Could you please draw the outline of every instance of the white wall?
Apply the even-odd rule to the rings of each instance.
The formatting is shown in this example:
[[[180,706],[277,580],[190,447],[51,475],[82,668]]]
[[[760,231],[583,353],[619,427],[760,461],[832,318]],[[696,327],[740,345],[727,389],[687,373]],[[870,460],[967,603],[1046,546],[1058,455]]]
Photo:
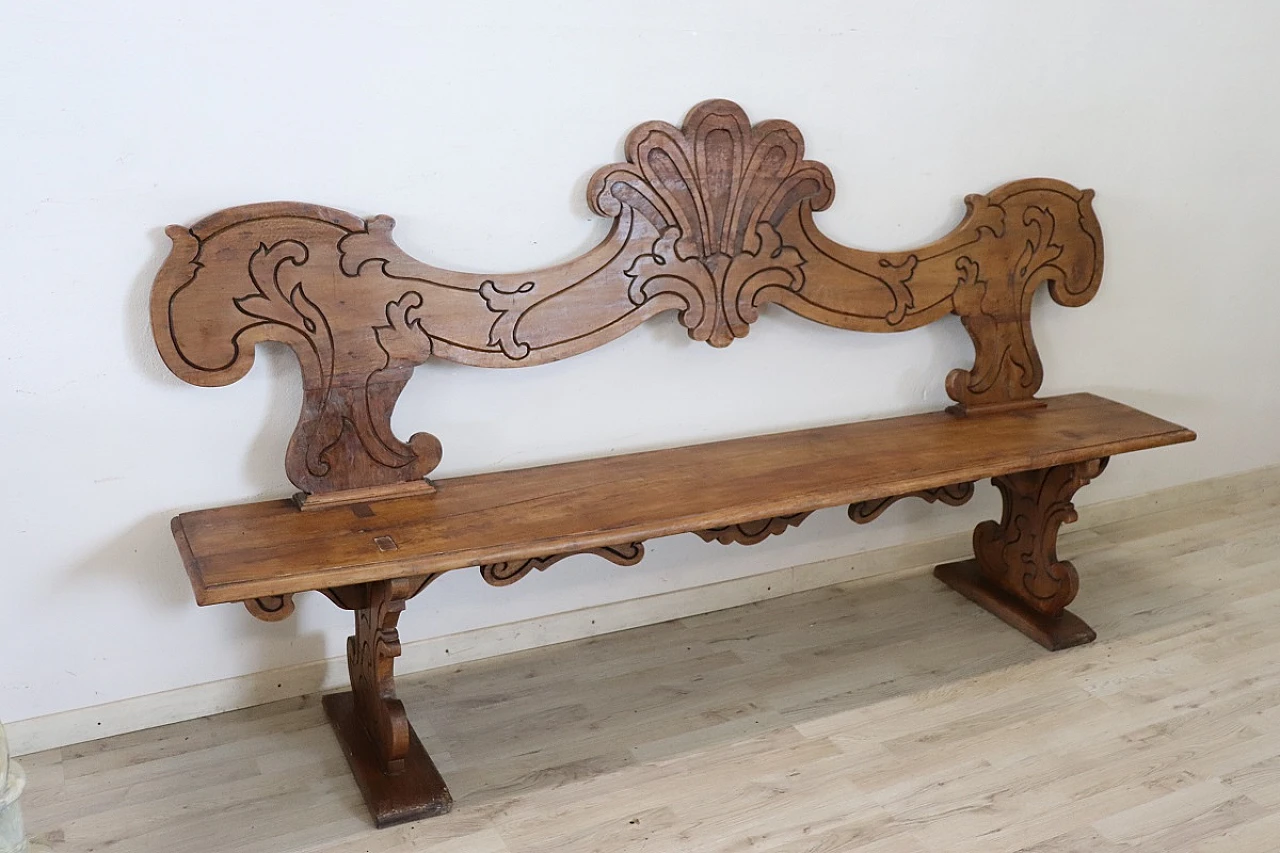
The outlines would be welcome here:
[[[161,228],[252,200],[293,199],[397,217],[399,242],[422,260],[503,272],[572,257],[604,233],[583,202],[585,180],[597,166],[618,159],[626,131],[649,118],[675,121],[705,97],[733,97],[756,119],[790,118],[837,179],[837,203],[820,220],[830,235],[859,246],[898,249],[941,235],[959,218],[962,196],[1020,176],[1049,175],[1094,188],[1107,242],[1107,278],[1091,305],[1068,311],[1042,298],[1035,322],[1051,393],[1089,388],[1199,429],[1199,443],[1121,458],[1080,497],[1083,504],[1280,462],[1280,304],[1272,249],[1280,229],[1275,160],[1280,116],[1280,4],[1269,2],[830,2],[456,3],[221,2],[8,4],[0,15],[1,257],[4,261],[0,372],[5,473],[0,492],[0,719],[17,720],[339,654],[349,617],[311,595],[288,624],[258,624],[239,606],[196,609],[166,524],[177,511],[289,493],[280,462],[299,404],[295,368],[283,350],[270,352],[241,383],[217,390],[184,386],[158,362],[145,320],[148,286],[168,248]],[[945,370],[967,362],[969,346],[956,321],[890,337],[824,329],[774,309],[726,352],[691,343],[669,317],[582,358],[531,370],[489,371],[432,364],[414,379],[396,417],[401,434],[429,428],[445,443],[440,476],[940,407]],[[654,542],[644,564],[629,570],[581,557],[503,591],[486,587],[474,571],[448,575],[409,610],[401,632],[409,640],[737,576],[963,529],[997,506],[991,489],[964,511],[899,506],[875,526],[856,529],[835,510],[754,549],[708,545],[689,535]]]

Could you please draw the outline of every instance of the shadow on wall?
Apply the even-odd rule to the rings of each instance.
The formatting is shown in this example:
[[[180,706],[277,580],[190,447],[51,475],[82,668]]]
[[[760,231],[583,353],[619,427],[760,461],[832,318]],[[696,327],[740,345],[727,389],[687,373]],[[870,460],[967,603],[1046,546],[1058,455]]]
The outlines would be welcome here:
[[[192,605],[191,593],[169,527],[171,513],[154,513],[136,523],[71,565],[64,576],[55,580],[54,585],[91,588],[103,584],[116,589],[135,588],[144,600],[146,612]]]
[[[195,633],[216,633],[222,642],[217,648],[231,659],[220,667],[228,677],[251,671],[266,675],[250,682],[252,702],[266,702],[280,698],[283,688],[273,670],[323,659],[336,653],[324,630],[304,630],[303,611],[283,623],[266,623],[252,617],[240,604],[230,604],[201,608],[196,604],[169,528],[172,512],[151,514],[71,564],[65,572],[49,580],[51,597],[58,590],[74,589],[90,594],[96,589],[111,589],[115,596],[127,595],[138,602],[127,612],[155,614],[157,627],[179,621],[191,626],[194,620],[205,620]],[[148,639],[138,653],[121,663],[135,671],[154,667],[152,675],[139,672],[142,682],[163,681],[160,672],[185,666],[188,654],[185,641],[169,644]],[[293,677],[287,696],[321,690],[323,673],[312,667]],[[298,684],[298,677],[306,677],[310,683]],[[144,636],[155,637],[155,631],[147,630]],[[237,694],[237,702],[243,705],[243,695]]]

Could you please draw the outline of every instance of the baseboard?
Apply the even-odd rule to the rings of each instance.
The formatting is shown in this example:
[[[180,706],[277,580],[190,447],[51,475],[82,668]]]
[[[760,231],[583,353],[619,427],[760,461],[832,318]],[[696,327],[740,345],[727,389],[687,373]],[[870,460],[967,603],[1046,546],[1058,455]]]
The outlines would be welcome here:
[[[918,543],[911,543],[715,583],[404,644],[397,673],[407,674],[734,607],[843,582],[917,570],[968,555],[970,535],[966,532]],[[130,732],[346,686],[346,659],[332,658],[10,723],[5,725],[13,755],[22,755]],[[1186,484],[1142,495],[1080,507],[1080,521],[1071,529],[1081,530],[1191,504],[1280,489],[1280,465],[1244,473]]]

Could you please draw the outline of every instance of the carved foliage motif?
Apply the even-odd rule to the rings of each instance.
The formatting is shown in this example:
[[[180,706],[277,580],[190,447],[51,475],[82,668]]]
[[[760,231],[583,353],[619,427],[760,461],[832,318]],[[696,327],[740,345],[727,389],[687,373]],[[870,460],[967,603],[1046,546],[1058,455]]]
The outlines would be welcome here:
[[[773,535],[779,535],[789,528],[800,525],[811,513],[803,512],[794,514],[769,518],[732,525],[707,529],[694,532],[706,542],[715,541],[726,545],[734,543],[746,545],[756,544]]]
[[[542,571],[563,559],[578,554],[594,554],[622,566],[630,566],[638,564],[644,556],[644,548],[642,543],[627,543],[622,545],[602,547],[526,559],[480,565],[481,575],[486,582],[495,586],[505,586],[517,582],[535,569]]]
[[[170,226],[171,249],[152,290],[152,332],[165,363],[181,378],[198,386],[234,383],[251,368],[256,343],[277,340],[293,348],[302,367],[303,408],[286,454],[286,473],[305,495],[343,497],[360,489],[364,500],[416,491],[441,458],[440,443],[428,432],[399,440],[390,427],[392,410],[414,367],[432,357],[489,368],[541,364],[590,350],[622,335],[656,314],[674,310],[691,337],[721,347],[746,334],[763,305],[773,303],[820,323],[853,330],[892,331],[914,328],[955,312],[975,342],[975,366],[948,376],[947,393],[966,411],[1031,404],[1044,375],[1029,331],[1032,294],[1042,282],[1063,305],[1080,305],[1092,298],[1101,277],[1102,243],[1089,192],[1049,179],[1022,180],[966,200],[967,214],[950,235],[913,251],[878,253],[844,247],[820,234],[812,215],[831,204],[835,186],[825,165],[804,159],[804,139],[792,123],[774,120],[752,125],[740,106],[721,99],[696,105],[679,127],[659,121],[640,125],[626,139],[626,161],[599,169],[587,184],[588,204],[615,224],[600,245],[559,266],[517,274],[467,273],[438,268],[414,259],[394,243],[390,216],[362,218],[328,208],[288,201],[222,210],[189,228]]]
[[[848,509],[849,518],[858,523],[868,523],[877,518],[895,502],[908,498],[920,498],[931,504],[938,501],[951,506],[963,505],[971,499],[974,493],[974,482],[963,482],[935,488],[927,489],[907,494],[859,502],[850,505]]]
[[[1071,562],[1058,560],[1056,552],[1057,535],[1062,524],[1074,522],[1078,517],[1071,499],[1075,493],[1103,471],[1108,460],[1104,458],[992,478],[1003,498],[1003,514],[1001,522],[987,521],[975,527],[974,550],[978,564],[985,576],[1036,610],[1051,615],[1059,614],[1075,597],[1078,590],[1078,575]]]
[[[304,387],[302,412],[286,453],[285,467],[290,480],[308,495],[419,481],[438,463],[441,450],[435,437],[420,432],[405,443],[396,438],[389,425],[392,409],[414,366],[425,358],[421,335],[407,335],[412,295],[390,303],[345,301],[337,268],[338,244],[350,229],[363,228],[363,222],[347,214],[308,205],[272,204],[225,210],[188,229],[173,226],[167,231],[175,247],[158,276],[152,304],[152,323],[157,345],[168,366],[184,380],[203,386],[234,383],[251,368],[255,343],[272,339],[288,343],[299,359]],[[273,239],[280,232],[290,235],[287,239]]]

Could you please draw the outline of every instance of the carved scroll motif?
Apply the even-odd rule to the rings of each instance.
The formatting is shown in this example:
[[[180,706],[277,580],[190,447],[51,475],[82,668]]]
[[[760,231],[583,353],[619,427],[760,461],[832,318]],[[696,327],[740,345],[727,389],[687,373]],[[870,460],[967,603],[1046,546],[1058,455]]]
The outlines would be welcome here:
[[[282,621],[292,615],[295,609],[292,593],[278,596],[270,596],[247,600],[244,603],[249,613],[259,620],[270,622]]]
[[[295,612],[294,593],[281,595],[261,597],[244,601],[246,608],[254,617],[263,621],[274,622],[285,620]],[[339,607],[349,610],[358,610],[369,606],[369,584],[359,584],[351,586],[318,590]],[[414,579],[408,588],[408,594],[404,596],[406,600],[415,596],[441,575],[432,574]]]
[[[1062,524],[1075,522],[1078,518],[1072,499],[1075,493],[1104,470],[1108,460],[1104,458],[992,478],[1003,498],[1003,514],[1001,522],[985,521],[974,529],[974,551],[980,569],[986,577],[1036,610],[1049,615],[1060,614],[1076,596],[1079,584],[1077,572],[1071,562],[1058,560],[1056,552],[1057,535]]]
[[[974,493],[974,482],[963,482],[955,484],[923,490],[902,495],[893,496],[851,504],[848,509],[849,518],[855,522],[864,524],[873,521],[897,501],[909,498],[919,498],[931,503],[938,501],[953,506],[963,505],[969,501]]]
[[[1042,282],[1061,305],[1083,305],[1101,281],[1102,243],[1089,192],[1049,179],[1022,180],[966,199],[967,213],[950,235],[914,251],[878,253],[844,247],[820,234],[812,217],[834,199],[834,183],[825,165],[804,159],[804,140],[795,125],[777,119],[752,125],[739,105],[720,100],[697,105],[679,127],[661,121],[642,124],[627,137],[625,162],[599,169],[588,183],[588,202],[594,212],[615,220],[606,240],[577,259],[547,269],[517,274],[461,273],[418,262],[394,244],[390,217],[359,218],[341,211],[294,202],[228,208],[188,228],[171,226],[172,252],[157,276],[152,295],[152,327],[163,360],[180,378],[198,385],[228,385],[249,371],[257,342],[282,341],[295,350],[303,371],[304,406],[286,455],[286,474],[308,496],[362,492],[365,500],[419,486],[440,460],[440,442],[425,432],[401,442],[390,428],[391,411],[414,367],[432,357],[485,367],[533,366],[577,354],[614,340],[656,314],[674,310],[692,338],[721,347],[746,334],[769,302],[830,326],[865,331],[905,331],[957,313],[975,342],[974,366],[949,375],[946,389],[961,411],[1030,405],[1044,377],[1028,322],[1033,293]]]
[[[628,543],[620,545],[609,546],[532,558],[518,561],[512,561],[480,565],[481,575],[486,582],[495,586],[505,586],[517,582],[535,569],[542,571],[560,560],[579,554],[594,554],[621,566],[630,566],[638,564],[644,556],[644,548],[642,543]]]
[[[397,624],[406,600],[422,588],[421,578],[405,578],[367,584],[365,607],[356,610],[355,633],[348,639],[347,650],[350,681],[358,718],[369,728],[370,739],[378,750],[383,772],[392,775],[402,772],[410,743],[410,728],[403,704],[396,696],[394,681],[394,661],[401,653]]]
[[[734,543],[749,545],[756,544],[773,535],[780,535],[790,527],[799,526],[812,512],[803,512],[790,515],[774,517],[738,524],[701,530],[694,532],[706,542],[715,541],[726,545]]]

